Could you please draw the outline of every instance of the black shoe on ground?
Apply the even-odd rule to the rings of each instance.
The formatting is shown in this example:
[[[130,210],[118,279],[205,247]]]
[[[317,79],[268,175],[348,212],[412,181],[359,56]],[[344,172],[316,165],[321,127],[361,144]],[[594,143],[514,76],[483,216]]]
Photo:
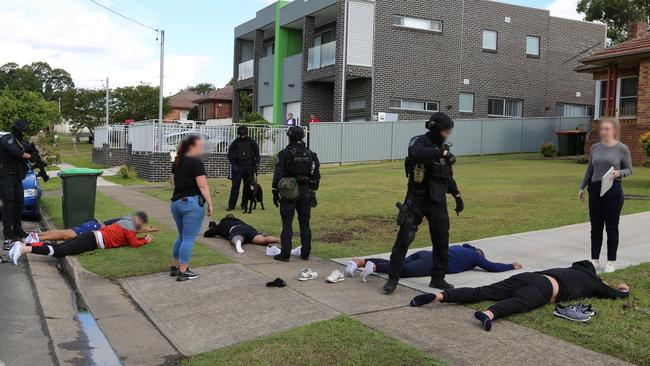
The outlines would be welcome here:
[[[398,280],[394,279],[389,279],[383,287],[383,290],[385,294],[392,294],[395,290],[397,288]]]
[[[290,257],[286,257],[280,254],[279,254],[275,256],[274,255],[274,260],[285,262],[289,262],[290,261]]]
[[[179,267],[175,266],[171,266],[170,269],[170,277],[176,277],[180,274],[180,270]]]
[[[428,287],[435,288],[442,290],[447,290],[452,289],[455,287],[453,285],[447,282],[443,279],[432,279]]]
[[[225,211],[229,212],[234,210],[234,208],[229,208],[231,207],[227,208],[226,209]]]
[[[195,273],[188,269],[184,272],[180,272],[177,277],[176,281],[182,282],[181,281],[193,280],[199,278],[199,275]]]
[[[3,249],[6,250],[10,250],[13,245],[14,240],[7,239],[9,240],[4,240],[3,245]]]
[[[301,259],[306,261],[309,260],[309,255],[301,254],[300,257]]]
[[[23,230],[19,230],[21,231],[14,232],[14,238],[18,238],[17,240],[23,239],[24,238],[28,236],[29,234]]]

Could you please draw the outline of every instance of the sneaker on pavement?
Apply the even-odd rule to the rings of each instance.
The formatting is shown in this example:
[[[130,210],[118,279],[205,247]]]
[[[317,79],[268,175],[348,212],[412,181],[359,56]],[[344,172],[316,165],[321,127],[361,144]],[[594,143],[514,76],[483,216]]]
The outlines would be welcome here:
[[[592,317],[596,315],[596,313],[593,309],[591,304],[583,304],[579,302],[578,302],[573,305],[573,306],[586,315]]]
[[[347,265],[345,269],[345,275],[349,277],[354,277],[355,273],[358,268],[358,266],[354,261],[350,260]]]
[[[580,322],[585,322],[590,320],[592,317],[580,311],[580,309],[573,305],[565,307],[559,304],[556,304],[554,315],[557,317],[563,318],[571,321]]]
[[[437,288],[441,290],[445,290],[452,289],[455,287],[444,280],[446,279],[432,279],[430,282],[429,287],[433,288]]]
[[[607,273],[611,273],[615,271],[616,269],[616,262],[612,261],[608,261],[605,267],[604,272]]]
[[[300,246],[291,250],[291,255],[296,256],[300,256],[301,254],[301,250],[302,246]]]
[[[270,256],[273,257],[277,255],[281,254],[281,249],[278,247],[273,245],[269,245],[266,249],[266,256]]]
[[[278,254],[273,257],[275,260],[284,262],[288,262],[290,261],[290,257],[285,257],[281,254]]]
[[[313,280],[318,278],[318,273],[313,271],[309,268],[305,268],[300,271],[297,279],[300,281],[304,281]]]
[[[332,283],[336,283],[344,281],[344,279],[345,277],[343,272],[337,269],[335,270],[333,270],[331,274],[326,278],[327,282]]]
[[[13,248],[11,249],[15,248],[13,251],[11,258],[15,266],[16,265],[17,267],[18,263],[18,260],[22,254],[20,248],[21,248],[23,244],[19,242],[15,242]]]
[[[179,267],[175,266],[171,266],[170,269],[170,277],[177,277],[179,275],[180,271]]]
[[[389,279],[385,284],[383,287],[383,290],[385,294],[392,294],[395,290],[397,288],[398,280],[396,279]]]
[[[10,239],[6,239],[8,240],[4,240],[3,245],[3,249],[6,250],[10,250],[12,246],[14,241]]]
[[[199,274],[197,274],[193,272],[188,268],[185,272],[182,272],[178,275],[176,280],[180,282],[183,281],[198,279],[200,277]]]

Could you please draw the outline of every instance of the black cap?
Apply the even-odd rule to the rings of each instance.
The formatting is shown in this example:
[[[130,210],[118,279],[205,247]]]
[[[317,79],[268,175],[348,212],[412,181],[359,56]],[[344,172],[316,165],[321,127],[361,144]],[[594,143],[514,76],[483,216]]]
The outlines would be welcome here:
[[[134,212],[134,216],[136,216],[140,218],[144,223],[148,223],[148,216],[146,212],[143,211],[139,211],[135,213]]]
[[[248,130],[247,126],[242,126],[244,125],[237,127],[237,131],[238,135],[248,135]]]
[[[446,114],[441,112],[437,112],[430,117],[429,121],[426,122],[425,127],[431,131],[435,130],[440,131],[452,129],[454,128],[454,123],[452,119]]]
[[[301,140],[304,138],[305,134],[303,128],[297,126],[293,126],[288,129],[287,134],[290,140]]]
[[[12,127],[13,130],[19,132],[25,132],[27,129],[29,122],[28,120],[24,119],[17,119],[14,123]]]

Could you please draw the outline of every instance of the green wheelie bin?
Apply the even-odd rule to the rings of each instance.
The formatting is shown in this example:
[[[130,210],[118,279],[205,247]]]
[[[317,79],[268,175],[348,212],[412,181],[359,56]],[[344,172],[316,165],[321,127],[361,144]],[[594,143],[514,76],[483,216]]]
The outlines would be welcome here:
[[[90,219],[94,218],[95,208],[97,177],[102,176],[103,170],[84,168],[72,168],[60,171],[58,174],[61,180],[62,194],[62,208],[63,220],[65,228],[71,228],[80,224]]]

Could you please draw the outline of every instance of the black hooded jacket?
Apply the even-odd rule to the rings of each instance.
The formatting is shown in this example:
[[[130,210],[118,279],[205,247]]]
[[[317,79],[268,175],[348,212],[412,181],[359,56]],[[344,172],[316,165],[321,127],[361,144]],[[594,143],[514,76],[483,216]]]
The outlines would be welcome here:
[[[427,132],[426,134],[414,137],[410,142],[408,150],[409,156],[414,163],[423,163],[434,160],[444,160],[444,148],[443,150],[444,139],[438,134],[431,132]],[[450,179],[445,182],[431,180],[426,176],[424,182],[419,184],[409,181],[409,186],[416,190],[423,190],[428,191],[431,198],[437,201],[441,201],[445,199],[443,194],[448,193],[456,196],[460,193],[456,182],[453,176],[453,170],[450,166]]]
[[[594,267],[590,261],[586,260],[573,263],[570,268],[559,268],[546,270],[537,272],[555,278],[559,284],[559,292],[557,301],[568,301],[591,297],[605,298],[610,299],[625,298],[629,296],[629,292],[620,291],[609,286],[598,276]]]

